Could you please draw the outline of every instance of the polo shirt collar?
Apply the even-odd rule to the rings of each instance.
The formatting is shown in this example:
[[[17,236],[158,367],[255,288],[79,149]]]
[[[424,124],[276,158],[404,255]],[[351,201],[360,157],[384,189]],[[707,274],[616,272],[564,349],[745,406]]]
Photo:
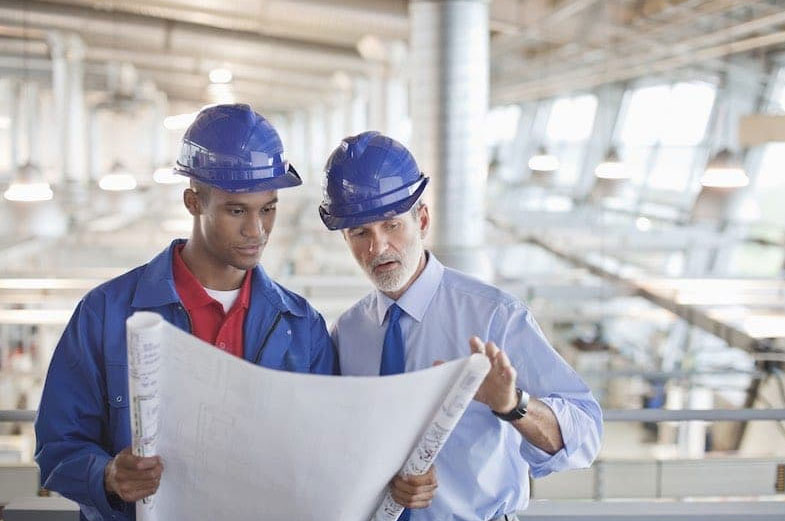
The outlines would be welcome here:
[[[173,276],[175,279],[175,286],[183,304],[189,311],[213,304],[221,305],[208,294],[201,283],[190,270],[182,258],[182,250],[184,245],[177,245],[173,252]],[[239,306],[247,310],[250,297],[250,285],[251,274],[249,269],[245,275],[238,295],[232,307]]]
[[[382,326],[388,309],[394,302],[407,314],[417,321],[421,322],[441,282],[444,271],[444,267],[431,252],[426,251],[426,265],[424,269],[411,285],[396,302],[377,289],[376,294],[376,309],[379,326]]]

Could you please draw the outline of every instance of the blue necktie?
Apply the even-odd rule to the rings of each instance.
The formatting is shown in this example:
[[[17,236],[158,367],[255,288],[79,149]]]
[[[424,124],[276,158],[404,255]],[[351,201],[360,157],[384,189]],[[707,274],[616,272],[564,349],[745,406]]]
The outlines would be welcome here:
[[[397,304],[392,304],[389,309],[388,314],[388,324],[384,339],[380,371],[380,375],[389,375],[403,373],[405,368],[404,355],[404,345],[402,333],[399,321],[402,310]],[[410,517],[410,513],[409,509],[404,509],[397,521],[409,521]]]
[[[397,304],[393,304],[389,307],[388,316],[388,324],[384,339],[380,371],[380,375],[389,375],[403,373],[405,368],[404,359],[404,345],[402,333],[399,321],[402,310]]]

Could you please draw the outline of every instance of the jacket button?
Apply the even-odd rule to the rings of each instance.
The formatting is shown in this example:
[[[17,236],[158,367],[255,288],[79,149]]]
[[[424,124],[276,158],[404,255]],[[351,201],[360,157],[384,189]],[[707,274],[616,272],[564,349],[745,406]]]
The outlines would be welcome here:
[[[119,394],[116,398],[116,402],[120,403],[121,401],[122,403],[122,396],[120,395]]]

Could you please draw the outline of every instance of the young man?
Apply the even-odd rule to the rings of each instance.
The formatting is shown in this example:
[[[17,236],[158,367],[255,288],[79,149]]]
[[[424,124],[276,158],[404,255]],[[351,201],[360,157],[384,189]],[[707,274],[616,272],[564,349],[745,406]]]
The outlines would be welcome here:
[[[407,149],[399,143],[374,131],[346,138],[327,160],[323,202],[318,210],[327,229],[341,229],[346,243],[377,289],[340,316],[332,333],[343,375],[369,375],[411,371],[430,367],[435,361],[455,359],[473,352],[486,354],[493,365],[476,396],[435,462],[439,491],[424,490],[419,499],[427,508],[410,511],[411,520],[441,520],[479,521],[511,519],[529,503],[528,476],[540,477],[555,471],[589,466],[599,451],[602,430],[601,409],[582,380],[550,346],[526,306],[516,298],[496,288],[444,266],[422,245],[430,224],[429,209],[420,200],[428,181]]]
[[[178,240],[149,262],[90,291],[78,305],[56,349],[50,365],[36,423],[36,460],[40,466],[42,485],[79,503],[83,520],[126,520],[134,518],[133,503],[156,492],[163,469],[159,457],[138,458],[130,453],[131,431],[129,424],[125,320],[134,312],[143,310],[158,313],[168,321],[223,350],[255,364],[289,371],[333,374],[338,370],[334,349],[321,316],[304,299],[272,281],[258,263],[272,231],[277,206],[277,190],[302,184],[298,175],[283,157],[283,148],[275,128],[247,105],[219,105],[203,110],[185,133],[175,170],[191,178],[191,186],[184,191],[184,204],[193,217],[192,235],[187,241]]]

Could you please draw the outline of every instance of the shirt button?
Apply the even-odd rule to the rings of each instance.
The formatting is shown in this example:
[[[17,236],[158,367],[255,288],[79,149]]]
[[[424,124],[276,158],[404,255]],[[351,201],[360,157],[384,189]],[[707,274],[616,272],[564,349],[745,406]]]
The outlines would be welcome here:
[[[122,397],[121,395],[117,395],[115,399],[118,403],[122,402]]]
[[[292,331],[291,330],[287,330],[287,335],[291,335],[292,333]]]
[[[227,346],[226,345],[224,342],[220,342],[219,345],[220,348],[223,349]]]

